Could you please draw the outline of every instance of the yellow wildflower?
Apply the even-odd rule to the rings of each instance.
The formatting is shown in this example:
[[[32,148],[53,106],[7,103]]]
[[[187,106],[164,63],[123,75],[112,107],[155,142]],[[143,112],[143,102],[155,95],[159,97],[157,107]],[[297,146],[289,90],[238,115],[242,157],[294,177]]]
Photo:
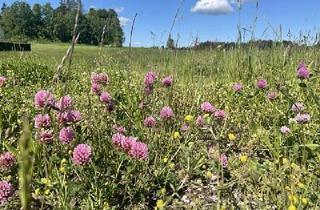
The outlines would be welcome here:
[[[104,202],[103,206],[103,210],[107,210],[110,209],[109,203],[108,202]]]
[[[288,210],[297,210],[297,209],[292,203],[288,208]]]
[[[193,120],[193,116],[192,115],[189,115],[185,116],[184,120],[187,122],[191,122]]]
[[[299,188],[304,189],[305,185],[302,183],[300,182],[297,184]]]
[[[173,133],[173,138],[176,139],[180,137],[180,133],[176,131],[176,132]]]
[[[282,161],[283,164],[288,164],[289,160],[287,158],[283,158]]]
[[[169,165],[170,169],[174,169],[175,165],[174,163],[169,163]]]
[[[66,171],[65,167],[60,167],[59,171],[62,173],[65,173]]]
[[[161,188],[160,191],[161,195],[164,195],[166,193],[166,189],[165,188]]]
[[[64,157],[61,161],[61,164],[63,164],[67,163],[67,161]]]
[[[302,198],[301,200],[304,205],[307,205],[308,203],[308,199],[306,198]]]
[[[207,178],[211,179],[213,176],[212,172],[211,171],[207,171],[206,174]]]
[[[39,195],[40,193],[40,188],[36,188],[38,189],[35,189],[34,193],[35,195]]]
[[[293,163],[292,162],[291,167],[294,169],[298,169],[299,167],[297,164]]]
[[[168,158],[166,156],[163,160],[164,163],[167,163],[168,162]]]
[[[157,200],[156,205],[156,209],[163,209],[165,205],[164,201],[162,200]]]
[[[247,162],[248,158],[248,156],[246,155],[241,155],[240,158],[240,162],[243,163]]]
[[[50,194],[50,190],[48,189],[47,188],[44,192],[45,195],[49,195]]]
[[[50,186],[51,184],[51,183],[50,179],[46,178],[41,178],[41,183],[45,185]]]
[[[228,137],[230,141],[235,141],[236,140],[236,136],[232,133],[230,133],[229,132]]]
[[[4,180],[9,181],[13,178],[11,177],[13,176],[9,175],[5,177],[4,176]]]
[[[293,195],[289,195],[288,197],[291,202],[295,204],[296,202],[297,204],[298,198],[297,200],[297,196]]]

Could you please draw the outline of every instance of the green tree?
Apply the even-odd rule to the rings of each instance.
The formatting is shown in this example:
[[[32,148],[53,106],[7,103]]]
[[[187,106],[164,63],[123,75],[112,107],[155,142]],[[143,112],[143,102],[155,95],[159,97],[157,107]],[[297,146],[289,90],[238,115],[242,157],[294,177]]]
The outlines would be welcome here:
[[[72,36],[71,37],[73,25],[70,25],[71,19],[72,14],[70,14],[70,10],[68,9],[64,6],[60,6],[55,10],[54,11],[52,23],[53,25],[53,29],[52,34],[53,32],[53,38],[62,42],[68,42],[71,40]]]
[[[33,19],[33,13],[30,7],[27,3],[23,2],[14,2],[11,6],[6,8],[2,13],[1,22],[0,24],[4,32],[7,37],[13,40],[27,40],[28,38],[32,38],[36,37]]]
[[[31,7],[25,2],[16,1],[9,7],[5,4],[2,5],[0,16],[0,27],[7,37],[13,40],[29,40],[44,39],[53,41],[70,42],[72,38],[72,34],[74,26],[74,22],[77,11],[76,7],[68,4],[63,4],[54,10],[49,3],[42,5],[36,3]],[[105,28],[104,39],[103,37],[104,43],[102,44],[117,46],[121,46],[124,41],[124,34],[117,14],[114,10],[98,9],[100,10],[91,9],[87,14],[80,13],[78,25],[78,31],[80,35],[78,42],[85,44],[91,44],[98,45],[101,40],[104,28]],[[76,5],[74,0],[72,4]]]
[[[42,20],[43,24],[41,30],[41,36],[45,39],[49,40],[53,40],[54,39],[53,32],[53,24],[54,10],[51,5],[50,3],[46,3],[46,4],[42,6]]]
[[[43,19],[42,18],[42,8],[40,4],[36,3],[37,4],[34,4],[32,8],[33,14],[33,21],[35,32],[35,37],[38,38],[42,38]]]
[[[100,10],[96,10],[92,8],[91,8],[88,13],[87,16],[88,21],[92,29],[92,31],[91,44],[95,44],[96,45],[100,43],[102,31],[107,19],[107,10],[104,9]]]
[[[92,35],[91,44],[99,44],[101,40],[104,26],[106,25],[105,29],[104,38],[104,43],[102,44],[110,45],[121,46],[124,41],[124,36],[117,13],[113,10],[108,10],[102,9],[96,10],[92,8],[87,15],[87,18],[92,29]]]
[[[91,25],[90,25],[88,20],[85,15],[81,14],[79,17],[78,31],[80,34],[79,41],[77,41],[81,44],[91,44],[91,40],[93,35],[92,30],[92,29]]]
[[[107,43],[108,44],[110,45],[121,46],[124,41],[123,35],[124,36],[117,13],[112,9],[111,9],[108,11],[106,33],[106,37],[105,39]]]
[[[2,14],[7,7],[6,3],[3,3],[1,8],[1,12]],[[0,16],[1,16],[1,15],[0,14]]]

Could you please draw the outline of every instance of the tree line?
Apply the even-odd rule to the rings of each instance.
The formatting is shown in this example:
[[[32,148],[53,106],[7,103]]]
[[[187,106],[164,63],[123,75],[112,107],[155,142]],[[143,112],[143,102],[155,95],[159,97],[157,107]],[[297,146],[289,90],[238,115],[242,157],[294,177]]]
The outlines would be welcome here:
[[[48,3],[41,5],[37,3],[31,7],[28,3],[19,1],[17,1],[9,6],[4,3],[1,8],[0,17],[0,28],[2,30],[6,40],[17,41],[44,40],[52,41],[69,42],[72,40],[72,31],[74,26],[74,22],[77,11],[73,8],[70,8],[65,5],[61,5],[55,9]],[[124,39],[124,33],[117,14],[113,9],[96,9],[92,8],[85,14],[81,8],[79,19],[78,28],[80,35],[78,42],[82,44],[98,45],[103,39],[104,41],[103,45],[122,46]],[[101,38],[104,27],[105,28],[104,39]]]
[[[240,43],[241,47],[245,48],[252,47],[263,49],[271,48],[275,46],[282,46],[286,47],[291,46],[298,46],[298,44],[291,41],[285,40],[281,41],[265,40],[251,40],[248,42],[244,42]],[[208,41],[204,41],[206,42],[194,43],[196,44],[190,48],[198,50],[209,49],[234,49],[240,44],[236,42],[222,42]]]

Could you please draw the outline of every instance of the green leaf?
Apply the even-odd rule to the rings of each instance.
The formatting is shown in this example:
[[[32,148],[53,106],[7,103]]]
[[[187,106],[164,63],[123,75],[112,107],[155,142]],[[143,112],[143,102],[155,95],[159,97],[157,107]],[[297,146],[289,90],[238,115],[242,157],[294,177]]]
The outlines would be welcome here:
[[[313,151],[317,149],[318,148],[320,148],[320,145],[318,144],[308,144],[304,145],[299,145],[302,147],[306,147]]]
[[[15,155],[16,157],[18,154],[18,153],[17,149],[12,146],[6,142],[4,142],[4,144],[8,151]]]

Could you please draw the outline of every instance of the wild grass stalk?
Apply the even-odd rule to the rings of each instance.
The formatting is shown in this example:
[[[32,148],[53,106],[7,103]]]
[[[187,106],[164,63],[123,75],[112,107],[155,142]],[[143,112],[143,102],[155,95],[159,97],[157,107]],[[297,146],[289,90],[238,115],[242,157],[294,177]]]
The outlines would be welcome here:
[[[33,172],[33,159],[31,145],[32,145],[31,132],[30,127],[29,129],[29,124],[26,120],[24,123],[24,127],[22,135],[20,138],[18,147],[19,149],[19,187],[19,192],[22,210],[31,210],[31,188]]]

